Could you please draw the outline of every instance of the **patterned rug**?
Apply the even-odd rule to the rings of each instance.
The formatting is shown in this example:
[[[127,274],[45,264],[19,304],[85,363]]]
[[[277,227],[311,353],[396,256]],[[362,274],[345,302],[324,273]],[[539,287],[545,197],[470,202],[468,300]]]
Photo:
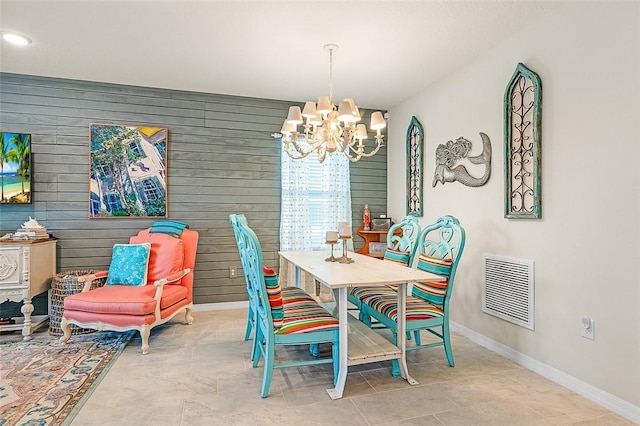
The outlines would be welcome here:
[[[69,424],[123,350],[135,332],[131,331],[125,333],[105,332],[74,336],[66,345],[62,345],[57,338],[46,336],[26,342],[0,344],[0,426],[27,425],[60,425]]]

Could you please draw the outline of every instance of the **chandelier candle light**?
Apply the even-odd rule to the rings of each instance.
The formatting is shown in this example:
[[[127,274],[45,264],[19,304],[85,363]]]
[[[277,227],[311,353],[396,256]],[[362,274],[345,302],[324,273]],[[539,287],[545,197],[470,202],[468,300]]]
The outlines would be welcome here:
[[[370,157],[376,154],[382,145],[384,136],[380,132],[387,126],[381,111],[371,113],[370,128],[376,131],[375,141],[376,145],[371,151],[365,152],[364,140],[368,138],[366,126],[358,123],[362,119],[360,112],[353,99],[345,98],[339,105],[337,109],[333,102],[333,82],[332,74],[333,52],[339,47],[335,44],[326,44],[324,49],[329,51],[329,64],[330,86],[329,96],[320,96],[317,103],[311,101],[307,101],[302,111],[299,106],[291,106],[286,119],[280,132],[272,135],[276,138],[280,138],[284,144],[284,151],[293,159],[301,159],[316,151],[320,162],[324,161],[327,153],[340,152],[346,156],[351,162],[355,162],[364,157]],[[303,132],[298,134],[298,125],[302,125]]]

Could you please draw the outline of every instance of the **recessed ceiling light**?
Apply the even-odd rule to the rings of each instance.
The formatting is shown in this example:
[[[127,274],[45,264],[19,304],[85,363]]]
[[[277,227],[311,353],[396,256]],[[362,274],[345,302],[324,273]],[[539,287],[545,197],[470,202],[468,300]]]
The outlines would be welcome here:
[[[20,46],[24,46],[32,43],[32,40],[28,37],[18,33],[12,32],[4,31],[0,33],[2,34],[3,39],[12,44]]]

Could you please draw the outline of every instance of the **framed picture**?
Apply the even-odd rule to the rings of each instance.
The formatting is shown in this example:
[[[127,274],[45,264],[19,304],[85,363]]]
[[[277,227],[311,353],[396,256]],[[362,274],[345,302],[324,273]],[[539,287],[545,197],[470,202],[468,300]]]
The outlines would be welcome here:
[[[143,217],[167,217],[167,144],[168,128],[122,125],[90,124],[90,218]]]
[[[0,190],[0,203],[15,204],[31,203],[31,178],[32,174],[31,161],[31,134],[17,133],[1,132],[0,137],[0,176],[1,189]]]
[[[389,230],[389,229],[391,225],[391,218],[374,218],[372,221],[372,230]]]
[[[417,117],[413,116],[407,131],[406,140],[407,160],[407,215],[412,215],[419,217],[423,217],[423,165],[424,135],[423,127]]]

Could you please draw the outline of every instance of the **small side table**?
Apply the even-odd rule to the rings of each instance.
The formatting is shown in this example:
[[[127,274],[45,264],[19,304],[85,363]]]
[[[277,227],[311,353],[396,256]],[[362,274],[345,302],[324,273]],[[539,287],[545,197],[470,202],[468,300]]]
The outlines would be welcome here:
[[[44,324],[49,317],[48,315],[32,315],[34,308],[32,302],[33,297],[49,290],[51,280],[56,271],[56,237],[38,240],[0,240],[0,300],[7,300],[19,303],[23,302],[21,309],[23,317],[13,318],[13,324],[0,325],[0,331],[11,330],[22,330],[23,340],[30,340],[34,329]]]
[[[64,309],[64,298],[69,295],[76,294],[82,291],[84,284],[78,281],[78,277],[97,272],[92,270],[75,270],[71,271],[64,271],[56,275],[53,279],[51,285],[51,306],[50,313],[49,334],[56,336],[62,336],[63,332],[60,326]],[[92,329],[84,329],[72,324],[71,327],[71,334],[75,335],[91,333],[97,331]],[[101,278],[92,281],[91,289],[103,286],[106,282],[106,278]]]

